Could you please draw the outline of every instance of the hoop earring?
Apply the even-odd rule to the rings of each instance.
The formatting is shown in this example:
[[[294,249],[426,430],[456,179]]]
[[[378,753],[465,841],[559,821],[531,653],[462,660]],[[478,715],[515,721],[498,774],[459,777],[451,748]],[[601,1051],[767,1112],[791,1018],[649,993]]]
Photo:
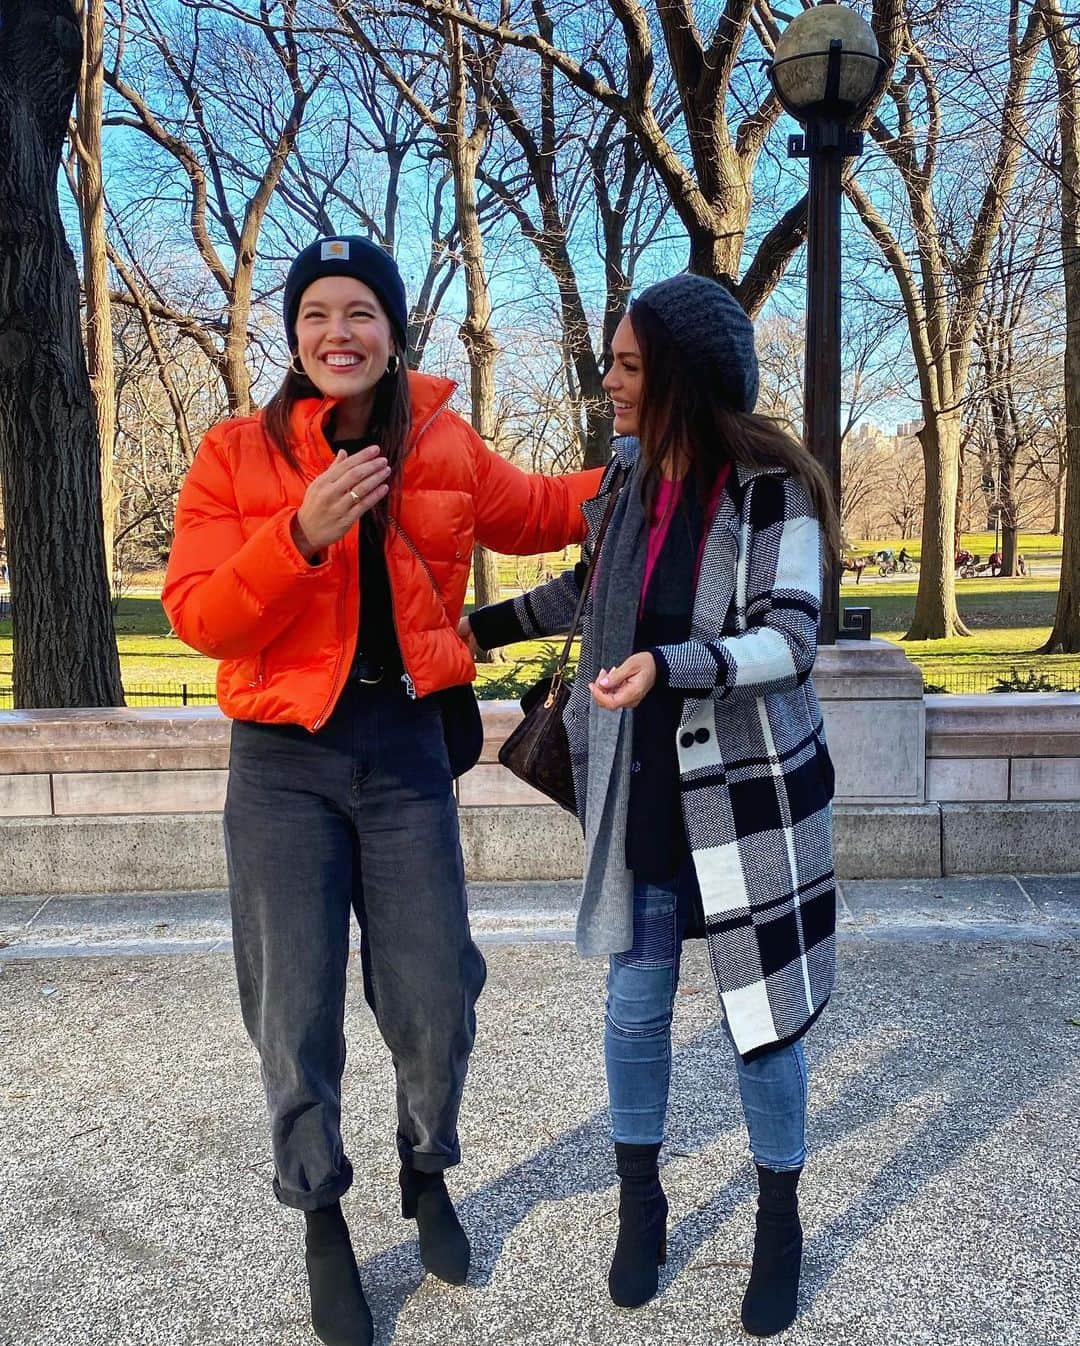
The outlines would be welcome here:
[[[389,357],[386,369],[386,375],[392,377],[396,375],[400,367],[400,358],[396,353],[392,353]]]
[[[294,355],[287,368],[297,377],[306,378],[307,374],[302,365],[297,369],[298,355]]]

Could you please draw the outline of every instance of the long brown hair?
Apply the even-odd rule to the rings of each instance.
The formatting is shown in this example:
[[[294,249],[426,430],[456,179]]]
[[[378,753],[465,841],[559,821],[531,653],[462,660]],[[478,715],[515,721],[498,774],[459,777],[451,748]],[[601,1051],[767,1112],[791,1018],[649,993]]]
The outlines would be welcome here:
[[[412,412],[407,365],[399,354],[396,372],[385,374],[376,386],[374,403],[366,437],[379,445],[391,469],[390,491],[370,512],[372,522],[381,534],[385,529],[389,515],[389,503],[400,483],[401,465],[407,452],[411,430]],[[298,400],[323,396],[306,374],[299,374],[291,362],[283,381],[262,411],[263,427],[273,446],[296,472],[302,474],[302,469],[291,438],[292,409]]]
[[[823,531],[825,546],[837,557],[841,549],[840,527],[827,474],[803,443],[772,418],[733,409],[722,401],[719,380],[704,380],[688,369],[686,358],[660,320],[646,304],[638,303],[631,306],[628,315],[640,350],[644,376],[639,404],[639,435],[645,467],[642,489],[646,510],[650,509],[658,488],[664,463],[670,456],[695,477],[700,499],[705,499],[720,467],[727,461],[752,470],[782,465],[804,484]]]

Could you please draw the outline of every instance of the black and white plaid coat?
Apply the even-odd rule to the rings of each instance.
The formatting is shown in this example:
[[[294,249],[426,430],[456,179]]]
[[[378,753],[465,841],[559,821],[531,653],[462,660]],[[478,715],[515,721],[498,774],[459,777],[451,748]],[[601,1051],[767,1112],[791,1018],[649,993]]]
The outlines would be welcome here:
[[[677,745],[685,825],[701,890],[711,965],[735,1045],[746,1059],[801,1036],[828,1000],[834,979],[835,895],[831,827],[832,770],[811,675],[820,611],[822,535],[803,484],[781,467],[748,472],[736,466],[708,533],[697,587],[690,640],[655,650],[659,682],[685,694]],[[591,550],[618,464],[631,474],[615,508],[584,617],[581,658],[566,716],[587,859],[577,945],[586,954],[627,950],[633,943],[632,878],[625,865],[625,822],[629,785],[630,713],[601,710],[587,689],[601,667],[613,668],[632,651],[648,530],[640,497],[636,440],[619,440],[597,498],[585,504]],[[480,643],[553,635],[568,628],[580,590],[581,567],[476,619]]]

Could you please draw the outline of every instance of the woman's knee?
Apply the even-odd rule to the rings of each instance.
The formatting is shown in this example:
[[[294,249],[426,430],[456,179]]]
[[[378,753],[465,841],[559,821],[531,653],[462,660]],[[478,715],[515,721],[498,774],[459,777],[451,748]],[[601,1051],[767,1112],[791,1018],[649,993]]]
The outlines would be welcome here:
[[[611,1031],[627,1038],[655,1036],[668,1032],[671,1024],[674,993],[674,968],[669,966],[644,966],[624,960],[616,954],[610,962],[606,1011],[606,1021]]]

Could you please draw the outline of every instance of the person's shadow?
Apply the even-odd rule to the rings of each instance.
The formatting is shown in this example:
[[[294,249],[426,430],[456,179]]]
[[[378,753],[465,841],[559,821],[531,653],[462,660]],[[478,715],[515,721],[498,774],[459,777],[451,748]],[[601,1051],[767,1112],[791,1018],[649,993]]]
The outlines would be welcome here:
[[[868,1007],[854,1004],[855,996],[842,991],[806,1042],[811,1081],[807,1148],[818,1169],[845,1167],[841,1150],[859,1153],[858,1171],[872,1173],[847,1184],[856,1190],[841,1210],[807,1240],[800,1290],[800,1314],[816,1301],[852,1250],[947,1169],[987,1139],[1007,1118],[1062,1075],[1060,1064],[1046,1051],[1030,1051],[1023,1080],[1002,1075],[997,1032],[1017,1032],[1014,1008],[1003,1005],[1001,978],[990,965],[963,972],[964,1003],[951,1011],[939,1001],[906,1002],[881,996]],[[612,1189],[611,1218],[585,1255],[596,1261],[596,1282],[602,1283],[616,1235],[617,1188],[605,1108],[456,1203],[474,1250],[468,1285],[477,1289],[489,1283],[509,1237],[539,1205]],[[717,1021],[675,1052],[670,1114],[663,1164],[698,1155],[723,1139],[726,1148],[746,1153],[745,1131],[728,1039]],[[709,1187],[714,1155],[701,1165],[701,1204],[669,1228],[667,1264],[661,1269],[660,1294],[694,1264],[694,1259],[740,1207],[747,1207],[746,1268],[752,1246],[751,1200],[757,1189],[749,1157],[714,1188]],[[424,1277],[414,1238],[369,1259],[361,1268],[383,1345],[393,1341],[401,1311]],[[900,1145],[864,1144],[864,1135],[883,1131],[904,1135]],[[1000,1023],[977,1010],[980,1001],[997,1008]],[[861,959],[856,956],[844,979],[853,982]],[[917,950],[896,952],[891,957],[918,958]],[[858,1018],[853,1022],[844,1014],[851,1004]]]

